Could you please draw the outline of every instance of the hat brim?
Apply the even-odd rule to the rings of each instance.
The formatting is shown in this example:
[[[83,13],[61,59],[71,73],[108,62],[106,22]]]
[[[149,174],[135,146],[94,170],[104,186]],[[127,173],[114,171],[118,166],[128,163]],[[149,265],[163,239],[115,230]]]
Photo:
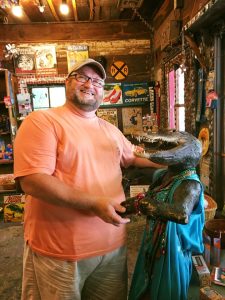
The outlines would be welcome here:
[[[102,79],[105,80],[106,78],[106,73],[104,67],[97,61],[93,59],[89,59],[91,58],[87,59],[83,61],[77,62],[73,68],[68,75],[67,78],[69,78],[72,73],[87,65],[92,65],[96,67],[97,67],[97,68],[100,72],[102,76]]]

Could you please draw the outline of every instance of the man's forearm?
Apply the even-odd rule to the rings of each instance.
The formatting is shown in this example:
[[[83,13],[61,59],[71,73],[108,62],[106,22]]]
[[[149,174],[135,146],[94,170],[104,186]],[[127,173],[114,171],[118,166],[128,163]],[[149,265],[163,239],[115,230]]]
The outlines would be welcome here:
[[[61,206],[68,207],[78,210],[82,210],[89,213],[93,214],[97,216],[107,223],[117,226],[124,224],[130,221],[129,219],[123,218],[116,213],[124,212],[126,209],[116,202],[109,198],[102,197],[101,195],[93,195],[87,194],[82,191],[69,186],[61,181],[57,178],[53,176],[45,174],[32,174],[32,175],[21,177],[19,178],[20,184],[22,188],[25,193],[48,203]]]
[[[148,159],[147,158],[135,157],[135,159],[133,163],[134,166],[142,168],[148,167],[157,168],[166,168],[166,166],[164,165],[159,164],[155,163]]]
[[[33,174],[19,178],[20,184],[24,192],[34,197],[49,203],[52,204],[69,207],[77,209],[86,210],[91,208],[92,202],[90,196],[81,191],[75,189],[64,183],[57,178],[53,176],[45,174]]]

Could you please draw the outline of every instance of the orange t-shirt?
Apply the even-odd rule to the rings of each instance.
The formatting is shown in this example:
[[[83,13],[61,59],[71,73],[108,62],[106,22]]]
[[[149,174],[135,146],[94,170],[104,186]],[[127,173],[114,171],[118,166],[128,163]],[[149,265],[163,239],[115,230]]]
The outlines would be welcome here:
[[[131,144],[115,126],[97,117],[94,112],[85,113],[74,108],[69,103],[64,106],[44,111],[37,111],[30,114],[23,122],[17,133],[14,148],[15,161],[14,166],[14,178],[37,173],[43,173],[55,176],[65,183],[89,194],[114,199],[120,203],[125,198],[122,186],[122,175],[120,166],[126,167],[132,164],[134,157]],[[125,244],[125,225],[118,227],[106,223],[96,216],[91,216],[71,208],[61,207],[50,204],[28,195],[26,199],[24,228],[25,232],[25,239],[33,250],[47,256],[69,260],[77,260],[94,256],[103,255]]]

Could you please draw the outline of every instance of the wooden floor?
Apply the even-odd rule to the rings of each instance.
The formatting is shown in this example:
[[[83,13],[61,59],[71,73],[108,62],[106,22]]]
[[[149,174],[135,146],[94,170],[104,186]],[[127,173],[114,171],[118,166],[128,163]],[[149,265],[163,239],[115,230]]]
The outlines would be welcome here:
[[[22,264],[23,242],[23,230],[22,225],[5,225],[4,223],[0,223],[0,300],[19,300],[21,293],[22,269]]]

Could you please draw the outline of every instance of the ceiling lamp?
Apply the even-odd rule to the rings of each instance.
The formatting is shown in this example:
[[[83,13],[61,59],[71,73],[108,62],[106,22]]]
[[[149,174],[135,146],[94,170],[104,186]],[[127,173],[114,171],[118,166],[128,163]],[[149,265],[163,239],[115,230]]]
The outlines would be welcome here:
[[[43,13],[44,13],[45,8],[44,4],[43,6],[38,6],[40,12]]]
[[[14,16],[18,17],[22,17],[23,13],[22,7],[19,5],[19,0],[18,3],[12,6],[12,12]]]
[[[69,8],[67,4],[67,1],[66,0],[62,0],[62,2],[60,6],[60,11],[63,15],[67,15],[69,12]]]
[[[45,5],[44,5],[42,0],[39,0],[37,4],[38,6],[39,11],[42,13],[44,13],[45,7]]]

